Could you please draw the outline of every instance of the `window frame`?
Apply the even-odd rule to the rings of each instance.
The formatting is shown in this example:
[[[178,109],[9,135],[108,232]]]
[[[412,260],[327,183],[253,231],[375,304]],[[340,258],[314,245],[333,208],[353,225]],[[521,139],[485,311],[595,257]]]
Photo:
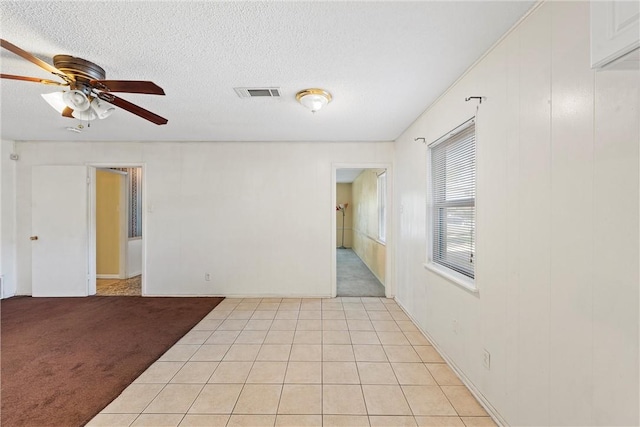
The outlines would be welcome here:
[[[443,277],[457,285],[476,294],[478,290],[475,274],[477,237],[477,128],[475,116],[467,120],[457,127],[448,132],[428,145],[426,158],[427,162],[427,193],[427,213],[426,217],[427,245],[426,251],[427,255],[427,260],[424,265],[425,268]],[[434,260],[434,240],[436,236],[435,212],[433,167],[432,150],[439,145],[448,141],[467,129],[471,126],[476,126],[474,130],[474,153],[473,153],[476,169],[474,177],[475,193],[472,203],[474,210],[474,249],[472,254],[474,262],[473,278],[466,275],[444,264]],[[454,206],[469,206],[469,198],[450,204]]]

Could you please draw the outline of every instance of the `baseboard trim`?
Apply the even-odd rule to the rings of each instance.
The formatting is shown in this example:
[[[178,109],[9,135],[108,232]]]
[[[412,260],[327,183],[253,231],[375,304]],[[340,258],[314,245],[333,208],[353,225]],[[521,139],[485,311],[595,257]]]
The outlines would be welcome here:
[[[286,299],[297,298],[304,299],[333,298],[330,294],[326,295],[310,295],[306,294],[302,295],[290,294],[144,294],[141,296],[150,297],[211,297],[234,298],[281,298]]]
[[[99,279],[115,279],[120,280],[120,275],[118,274],[96,274],[96,278]]]
[[[452,360],[441,348],[433,338],[425,331],[420,327],[418,323],[398,299],[395,296],[394,299],[403,311],[412,321],[421,333],[430,341],[441,356],[469,390],[480,403],[498,426],[503,427],[508,427],[509,425],[499,413],[486,398]]]

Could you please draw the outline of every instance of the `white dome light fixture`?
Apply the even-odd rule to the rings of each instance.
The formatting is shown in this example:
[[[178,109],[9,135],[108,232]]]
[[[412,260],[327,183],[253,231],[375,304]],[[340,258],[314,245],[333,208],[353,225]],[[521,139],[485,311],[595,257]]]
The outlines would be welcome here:
[[[75,111],[83,111],[87,110],[90,106],[90,102],[86,95],[82,91],[76,90],[72,90],[63,93],[63,99],[66,105],[71,108]]]
[[[62,114],[67,106],[63,98],[63,92],[54,92],[52,93],[43,94],[41,95],[48,104],[61,114]]]
[[[72,117],[84,121],[91,121],[97,119],[101,120],[107,118],[115,111],[115,107],[111,104],[92,95],[88,96],[78,90],[73,90],[69,91],[65,91],[42,94],[42,97],[57,111],[67,117]],[[69,110],[69,114],[64,112]]]
[[[322,108],[329,103],[332,99],[332,95],[328,92],[322,89],[316,88],[312,88],[310,89],[306,89],[301,91],[296,94],[296,98],[302,105],[310,110],[314,113]]]
[[[92,108],[81,111],[77,110],[73,110],[71,114],[73,117],[79,120],[84,121],[89,121],[94,120],[99,117],[98,116],[98,115]]]
[[[114,106],[98,98],[94,98],[91,102],[91,107],[95,112],[98,118],[102,120],[110,116],[115,110]]]

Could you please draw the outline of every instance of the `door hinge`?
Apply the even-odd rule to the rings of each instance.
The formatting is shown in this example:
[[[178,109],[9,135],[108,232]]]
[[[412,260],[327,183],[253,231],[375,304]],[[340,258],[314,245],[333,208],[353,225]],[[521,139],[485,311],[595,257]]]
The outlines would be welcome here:
[[[87,179],[86,183],[87,181],[87,184],[90,184],[91,180],[90,182],[90,177],[87,176],[86,180]]]

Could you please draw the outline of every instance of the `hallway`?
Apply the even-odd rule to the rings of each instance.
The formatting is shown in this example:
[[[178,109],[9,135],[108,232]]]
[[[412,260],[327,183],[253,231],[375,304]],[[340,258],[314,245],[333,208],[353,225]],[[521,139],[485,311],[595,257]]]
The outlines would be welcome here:
[[[385,297],[385,288],[355,253],[352,249],[336,249],[337,259],[336,269],[337,273],[337,297]]]

